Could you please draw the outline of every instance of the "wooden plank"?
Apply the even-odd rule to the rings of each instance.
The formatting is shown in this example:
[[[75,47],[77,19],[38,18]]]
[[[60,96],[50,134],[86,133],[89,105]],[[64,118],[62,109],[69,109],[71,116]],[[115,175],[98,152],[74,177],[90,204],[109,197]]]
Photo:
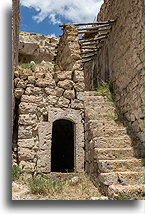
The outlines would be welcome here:
[[[81,47],[81,49],[96,49],[96,47],[87,47],[83,46],[85,47]]]
[[[102,32],[110,31],[112,29],[110,28],[103,28],[105,29],[100,29],[96,30],[92,31],[94,30],[90,31],[81,31],[77,33],[79,34],[91,34],[95,33]]]
[[[91,40],[87,39],[89,40],[82,40],[78,42],[82,43],[85,43],[90,42],[97,41],[107,38],[107,36],[103,36],[105,37],[99,37],[95,39],[89,39]]]
[[[108,32],[104,33],[98,33],[97,38],[99,38],[99,36],[106,36],[110,33]],[[85,40],[90,38],[83,38],[85,37],[78,39],[80,40]]]
[[[108,24],[106,25],[102,25],[94,27],[88,28],[89,27],[84,28],[80,28],[76,29],[79,31],[84,30],[93,30],[103,28],[111,25]]]
[[[84,58],[88,58],[93,57],[97,55],[97,54],[98,53],[86,56],[82,56],[82,60]]]
[[[75,26],[88,25],[99,25],[108,24],[112,24],[117,20],[109,20],[107,21],[98,22],[92,23],[80,23],[74,24]],[[67,25],[65,24],[61,25],[59,25],[59,27],[63,27]]]
[[[97,42],[93,42],[95,43],[89,43],[81,44],[81,47],[86,46],[93,45],[97,45]]]
[[[81,55],[91,53],[97,53],[95,52],[99,49],[95,50],[89,51],[91,50],[87,51],[85,51],[80,53]]]
[[[94,60],[92,58],[87,60],[82,61],[82,63],[84,63]]]

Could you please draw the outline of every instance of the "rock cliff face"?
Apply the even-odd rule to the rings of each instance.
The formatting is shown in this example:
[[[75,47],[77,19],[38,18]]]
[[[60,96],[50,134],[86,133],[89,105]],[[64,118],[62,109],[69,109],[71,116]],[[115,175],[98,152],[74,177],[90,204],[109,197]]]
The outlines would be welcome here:
[[[19,39],[20,40],[19,47],[19,63],[29,63],[32,61],[34,61],[36,63],[40,63],[44,60],[47,62],[49,62],[53,60],[56,55],[56,48],[58,44],[59,40],[59,39],[54,37],[41,35],[39,34],[23,32],[20,32]]]

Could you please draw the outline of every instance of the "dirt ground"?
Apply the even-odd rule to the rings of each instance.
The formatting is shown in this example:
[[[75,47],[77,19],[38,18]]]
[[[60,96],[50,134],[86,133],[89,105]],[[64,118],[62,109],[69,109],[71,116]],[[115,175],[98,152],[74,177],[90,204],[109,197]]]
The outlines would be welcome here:
[[[64,184],[62,188],[61,192],[55,192],[47,194],[32,194],[31,191],[29,182],[26,180],[21,178],[17,181],[13,181],[12,186],[12,200],[107,200],[107,198],[106,198],[100,194],[98,189],[96,188],[87,175],[83,174],[79,175],[70,174],[72,175],[66,174],[56,174],[58,173],[51,175],[51,179],[56,177],[64,181]]]

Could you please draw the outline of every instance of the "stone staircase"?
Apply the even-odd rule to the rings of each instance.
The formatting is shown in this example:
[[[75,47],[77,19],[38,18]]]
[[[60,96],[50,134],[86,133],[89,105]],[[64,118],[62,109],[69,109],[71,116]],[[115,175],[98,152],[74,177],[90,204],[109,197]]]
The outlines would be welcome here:
[[[95,184],[100,186],[101,192],[108,196],[110,200],[132,200],[136,199],[139,200],[143,199],[143,161],[142,156],[133,146],[132,138],[128,134],[127,128],[123,126],[123,121],[120,121],[116,112],[115,106],[113,102],[107,100],[107,98],[102,96],[95,96],[93,92],[85,92],[85,99],[84,103],[85,111],[85,151],[86,151],[85,162],[86,162],[85,169],[88,174],[90,174]]]

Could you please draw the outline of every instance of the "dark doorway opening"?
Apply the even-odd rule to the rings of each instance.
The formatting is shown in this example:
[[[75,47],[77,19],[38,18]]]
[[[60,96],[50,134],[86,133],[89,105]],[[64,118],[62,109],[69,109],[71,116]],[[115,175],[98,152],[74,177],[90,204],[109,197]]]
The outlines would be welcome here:
[[[53,123],[52,138],[51,157],[51,171],[54,172],[73,172],[74,170],[74,125],[71,121],[62,119],[61,120],[57,120]]]

